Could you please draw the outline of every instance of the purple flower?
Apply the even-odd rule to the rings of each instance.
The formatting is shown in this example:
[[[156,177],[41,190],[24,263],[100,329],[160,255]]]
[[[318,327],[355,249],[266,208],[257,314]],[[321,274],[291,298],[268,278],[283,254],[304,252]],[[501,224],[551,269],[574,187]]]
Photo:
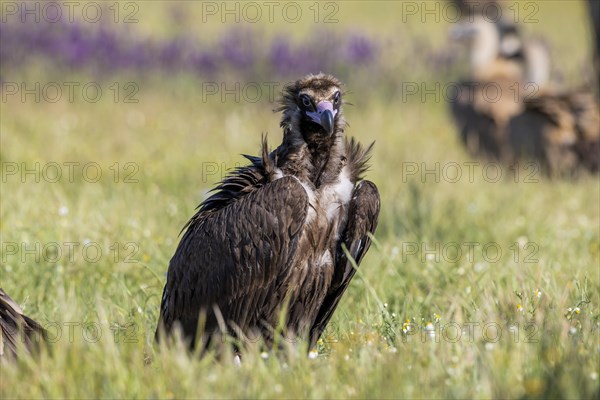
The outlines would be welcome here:
[[[239,69],[248,69],[254,62],[254,57],[255,45],[251,31],[236,29],[234,30],[227,32],[220,43],[223,59],[232,66]]]
[[[137,73],[167,71],[172,73],[182,71],[204,74],[231,73],[253,79],[264,79],[268,76],[280,79],[288,79],[302,74],[326,71],[341,75],[347,74],[357,66],[373,63],[377,53],[375,43],[363,34],[335,34],[332,30],[320,29],[303,41],[292,42],[288,36],[278,35],[269,42],[260,36],[264,34],[261,30],[235,27],[226,31],[216,43],[204,43],[191,35],[182,35],[164,40],[152,40],[143,36],[128,27],[101,24],[97,25],[63,21],[54,23],[27,21],[29,22],[11,21],[0,25],[0,65],[5,73],[27,66],[33,58],[39,57],[49,66],[105,74],[116,73],[125,70]],[[178,8],[173,8],[174,21],[184,17]]]
[[[351,36],[347,44],[346,53],[347,60],[353,63],[363,64],[367,64],[373,61],[375,54],[375,45],[366,37],[362,35],[356,34]]]
[[[288,40],[282,37],[278,37],[272,44],[269,54],[269,58],[271,65],[275,70],[277,72],[281,74],[286,74],[292,72],[297,61],[292,49]]]
[[[201,73],[206,73],[210,74],[214,72],[217,68],[218,64],[216,57],[207,51],[200,51],[193,53],[190,57],[190,63],[191,69]]]

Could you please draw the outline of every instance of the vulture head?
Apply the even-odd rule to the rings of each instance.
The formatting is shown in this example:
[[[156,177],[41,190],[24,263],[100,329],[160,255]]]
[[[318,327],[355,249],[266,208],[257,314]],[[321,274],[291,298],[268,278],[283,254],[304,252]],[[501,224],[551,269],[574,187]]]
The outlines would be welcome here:
[[[469,19],[465,19],[458,23],[451,29],[451,38],[462,43],[468,48],[469,56],[469,62],[473,73],[480,69],[485,69],[496,60],[500,53],[501,41],[500,32],[496,24],[480,16],[476,16]]]
[[[469,61],[472,78],[482,81],[495,81],[501,79],[506,79],[514,82],[524,80],[530,68],[535,67],[527,58],[527,51],[528,43],[524,42],[519,29],[512,21],[505,20],[491,21],[482,16],[476,16],[471,19],[460,22],[453,29],[451,34],[454,39],[466,44],[469,52]]]
[[[343,97],[344,92],[340,81],[333,76],[320,73],[316,75],[309,75],[285,86],[278,110],[283,113],[281,123],[285,136],[306,142],[309,148],[322,150],[331,147],[337,138],[341,137],[345,126],[345,122],[342,111]]]

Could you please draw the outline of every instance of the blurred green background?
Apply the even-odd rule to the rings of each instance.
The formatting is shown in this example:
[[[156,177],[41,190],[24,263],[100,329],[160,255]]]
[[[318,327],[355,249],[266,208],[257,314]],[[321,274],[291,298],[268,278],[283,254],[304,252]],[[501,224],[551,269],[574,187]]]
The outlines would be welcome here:
[[[575,180],[550,180],[526,166],[517,172],[468,157],[457,139],[443,88],[466,74],[466,50],[450,40],[447,2],[383,1],[295,2],[302,15],[294,24],[282,12],[287,3],[275,2],[272,24],[265,3],[255,2],[262,15],[255,24],[243,16],[244,2],[74,2],[74,23],[63,15],[56,23],[47,2],[25,2],[34,12],[23,17],[23,3],[3,1],[0,30],[1,130],[1,287],[54,336],[51,352],[0,366],[1,398],[75,397],[328,398],[332,397],[425,398],[590,398],[598,395],[600,346],[599,270],[600,190],[597,176],[582,176]],[[376,145],[368,178],[378,185],[383,202],[376,241],[334,316],[315,359],[307,359],[301,346],[284,357],[250,352],[241,366],[186,354],[181,347],[159,352],[152,342],[168,262],[177,247],[179,231],[214,184],[231,168],[244,163],[241,153],[255,154],[266,132],[271,147],[278,146],[281,136],[273,95],[287,82],[319,69],[340,77],[347,87],[347,134]],[[503,2],[527,36],[542,38],[551,50],[553,79],[567,87],[590,86],[592,46],[587,4],[582,1]],[[499,256],[482,250],[486,245],[502,251]],[[406,84],[418,85],[418,93],[409,95]],[[472,257],[467,255],[468,243],[476,243]],[[92,19],[99,3],[100,20]],[[240,11],[225,15],[225,7]]]

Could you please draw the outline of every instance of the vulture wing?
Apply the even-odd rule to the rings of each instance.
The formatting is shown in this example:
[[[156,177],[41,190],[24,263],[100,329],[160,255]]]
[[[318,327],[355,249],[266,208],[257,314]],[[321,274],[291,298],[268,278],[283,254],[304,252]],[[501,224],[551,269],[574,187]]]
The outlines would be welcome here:
[[[341,298],[354,275],[356,270],[341,247],[344,243],[350,255],[355,260],[357,267],[370,246],[371,240],[368,234],[374,234],[377,225],[380,208],[380,198],[376,185],[369,181],[361,181],[354,190],[353,197],[349,206],[347,225],[336,250],[336,260],[335,273],[331,286],[319,311],[310,333],[310,348],[314,348],[318,340],[332,316]]]
[[[163,329],[168,333],[178,324],[186,338],[191,339],[194,347],[200,317],[202,313],[205,338],[209,340],[210,336],[224,327],[230,330],[240,329],[244,332],[260,325],[266,309],[283,301],[276,298],[276,289],[287,272],[287,268],[296,253],[301,231],[306,218],[309,203],[307,193],[298,180],[292,177],[285,177],[263,185],[220,208],[192,221],[182,239],[177,250],[170,263],[167,280],[163,296],[157,338]]]
[[[46,338],[46,331],[34,320],[24,315],[22,310],[16,302],[11,298],[0,288],[0,356],[8,355],[15,357],[21,342],[27,351],[31,351],[41,340]]]

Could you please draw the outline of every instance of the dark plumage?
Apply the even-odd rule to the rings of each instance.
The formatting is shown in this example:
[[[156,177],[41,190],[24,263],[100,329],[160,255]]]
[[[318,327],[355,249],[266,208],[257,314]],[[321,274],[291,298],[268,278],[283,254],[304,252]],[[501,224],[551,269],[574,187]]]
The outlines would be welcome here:
[[[372,243],[369,237],[376,229],[380,205],[378,190],[372,182],[362,180],[372,145],[365,149],[353,139],[345,139],[341,83],[332,76],[321,74],[308,76],[285,87],[279,109],[282,113],[283,143],[270,153],[264,139],[260,157],[246,156],[251,164],[235,170],[215,188],[215,193],[200,205],[198,213],[187,223],[183,237],[170,263],[162,301],[156,337],[172,333],[178,326],[193,348],[200,342],[204,349],[217,336],[226,332],[242,342],[262,338],[270,348],[278,332],[287,340],[306,339],[312,349],[325,328],[355,272],[343,249],[344,245],[358,265]],[[278,322],[283,314],[283,326]]]
[[[507,129],[511,119],[524,111],[522,99],[514,100],[515,94],[510,88],[516,81],[499,77],[496,81],[481,82],[475,81],[463,81],[456,85],[456,92],[452,95],[451,112],[459,132],[460,138],[470,155],[500,161],[508,161],[510,157],[509,144]],[[494,101],[490,101],[490,93],[494,93]]]
[[[17,358],[18,351],[22,349],[27,352],[33,351],[40,343],[47,338],[47,333],[37,322],[23,314],[22,310],[16,302],[11,298],[0,288],[0,356],[12,358]]]

